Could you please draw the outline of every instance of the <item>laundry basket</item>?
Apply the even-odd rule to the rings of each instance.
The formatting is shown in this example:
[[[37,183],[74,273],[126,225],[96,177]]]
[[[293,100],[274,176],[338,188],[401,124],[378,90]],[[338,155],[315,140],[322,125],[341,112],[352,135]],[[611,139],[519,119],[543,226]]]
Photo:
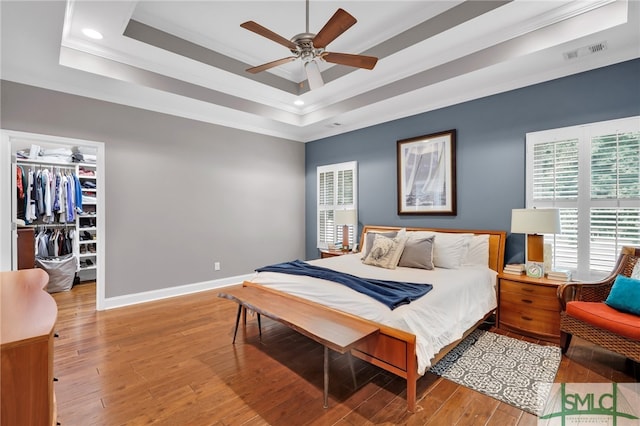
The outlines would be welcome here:
[[[70,290],[73,285],[77,267],[77,262],[75,256],[71,254],[66,256],[54,257],[36,257],[36,266],[46,271],[49,276],[49,281],[47,287],[47,292],[52,293]]]

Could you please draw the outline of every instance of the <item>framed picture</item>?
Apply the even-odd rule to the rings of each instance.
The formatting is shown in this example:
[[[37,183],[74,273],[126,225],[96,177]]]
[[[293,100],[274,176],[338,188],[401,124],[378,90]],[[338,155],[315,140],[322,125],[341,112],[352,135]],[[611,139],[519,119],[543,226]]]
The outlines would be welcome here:
[[[397,141],[397,179],[398,215],[456,215],[456,166],[455,155],[456,129]]]

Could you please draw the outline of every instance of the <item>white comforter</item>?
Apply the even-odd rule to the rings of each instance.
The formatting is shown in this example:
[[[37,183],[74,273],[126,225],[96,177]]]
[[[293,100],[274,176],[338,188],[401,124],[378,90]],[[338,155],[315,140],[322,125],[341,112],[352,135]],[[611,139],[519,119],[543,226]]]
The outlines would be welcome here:
[[[462,337],[464,332],[497,306],[495,286],[497,273],[487,267],[477,266],[464,266],[459,269],[441,269],[427,270],[399,267],[393,270],[362,264],[360,254],[352,254],[311,261],[309,263],[366,278],[433,284],[433,289],[424,296],[410,304],[391,310],[381,303],[344,285],[316,278],[271,272],[259,272],[250,281],[263,285],[377,322],[415,334],[417,342],[416,348],[419,374],[423,375],[430,366],[430,361],[438,351],[450,343]]]

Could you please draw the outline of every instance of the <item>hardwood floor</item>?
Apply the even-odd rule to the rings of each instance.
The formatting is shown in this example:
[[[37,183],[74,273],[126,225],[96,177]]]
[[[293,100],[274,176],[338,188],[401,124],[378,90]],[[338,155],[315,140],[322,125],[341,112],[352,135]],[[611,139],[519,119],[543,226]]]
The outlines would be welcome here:
[[[95,312],[95,285],[81,284],[66,292],[53,294],[59,309],[55,345],[54,372],[59,381],[55,384],[59,421],[63,426],[124,425],[378,425],[536,425],[537,417],[428,372],[418,383],[418,410],[415,414],[406,413],[405,381],[355,358],[354,360],[358,389],[354,390],[346,356],[332,354],[328,409],[323,409],[323,351],[322,346],[279,324],[264,317],[262,342],[258,338],[256,321],[250,316],[244,333],[240,328],[235,346],[231,344],[237,304],[217,297],[217,290],[101,312]],[[556,382],[634,382],[622,358],[575,338],[567,357],[563,357]]]

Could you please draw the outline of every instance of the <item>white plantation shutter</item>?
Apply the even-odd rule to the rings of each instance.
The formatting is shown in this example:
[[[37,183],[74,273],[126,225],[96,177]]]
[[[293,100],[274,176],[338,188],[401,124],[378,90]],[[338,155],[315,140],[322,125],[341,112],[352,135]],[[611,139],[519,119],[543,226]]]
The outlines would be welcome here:
[[[335,223],[335,211],[339,209],[357,209],[357,162],[347,162],[317,167],[318,197],[317,210],[318,214],[317,233],[317,248],[327,248],[331,244],[342,241],[342,226]],[[349,226],[349,244],[353,245],[356,239],[357,226]]]
[[[640,195],[640,181],[639,177],[640,163],[640,140],[638,132],[608,134],[592,138],[591,143],[591,199],[638,199]]]
[[[594,135],[591,138],[590,151],[590,194],[592,205],[590,211],[590,259],[591,269],[609,273],[622,246],[627,245],[637,245],[640,240],[640,185],[640,129],[633,131],[620,131]],[[623,208],[624,204],[631,207],[632,203],[636,208]]]
[[[533,198],[539,201],[546,200],[550,201],[557,200],[577,200],[578,190],[578,143],[577,139],[549,142],[536,144],[533,148]]]
[[[553,250],[553,269],[570,269],[584,280],[604,275],[612,270],[622,245],[640,245],[640,116],[627,119],[617,120],[527,134],[527,207],[555,207],[560,209],[562,234],[545,235],[545,243],[551,243]]]
[[[533,177],[533,198],[536,207],[544,205],[554,207],[562,201],[564,207],[560,212],[563,233],[559,235],[545,235],[545,243],[551,243],[553,252],[554,268],[577,270],[577,211],[576,206],[578,195],[578,140],[573,138],[547,142],[541,142],[533,145],[533,165],[532,169]]]
[[[324,243],[335,240],[335,236],[333,228],[334,218],[335,171],[331,170],[322,171],[318,170],[318,242],[322,241]]]
[[[590,256],[591,269],[604,272],[610,272],[616,260],[622,246],[638,246],[640,241],[640,208],[620,209],[613,208],[605,209],[591,209]]]

